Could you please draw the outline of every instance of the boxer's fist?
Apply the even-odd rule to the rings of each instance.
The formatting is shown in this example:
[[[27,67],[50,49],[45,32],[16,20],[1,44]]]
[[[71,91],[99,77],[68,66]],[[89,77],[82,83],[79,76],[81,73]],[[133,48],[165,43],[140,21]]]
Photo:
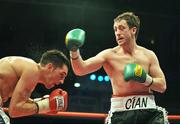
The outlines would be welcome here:
[[[70,31],[66,34],[65,43],[67,48],[71,51],[75,51],[83,45],[85,40],[85,31],[81,29],[74,29]]]
[[[134,64],[127,64],[124,69],[124,79],[125,81],[134,80],[144,84],[146,86],[150,86],[153,82],[153,78],[146,73],[144,69],[143,69],[141,65],[136,64],[132,63]]]
[[[68,96],[67,92],[62,90],[63,89],[57,89],[53,91],[52,92],[49,97],[50,107],[51,111],[66,111],[67,107],[68,100]]]
[[[52,111],[66,111],[67,107],[68,100],[68,96],[67,92],[62,90],[63,89],[55,89],[57,90],[52,91],[50,95],[49,96],[49,97],[44,98],[38,101],[35,101],[38,109],[38,113],[44,113]]]

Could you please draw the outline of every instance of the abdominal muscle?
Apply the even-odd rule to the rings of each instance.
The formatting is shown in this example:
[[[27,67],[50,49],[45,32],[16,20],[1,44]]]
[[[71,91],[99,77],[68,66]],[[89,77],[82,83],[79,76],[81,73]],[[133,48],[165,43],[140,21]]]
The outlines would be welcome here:
[[[129,63],[136,63],[142,66],[146,72],[149,72],[149,67],[150,65],[149,60],[145,53],[143,49],[138,48],[136,51],[137,54],[133,55],[125,54],[121,52],[121,51],[117,49],[117,50],[115,49],[109,52],[110,55],[107,56],[107,60],[105,64],[103,65],[104,69],[109,76],[111,81],[113,93],[113,96],[120,96],[135,95],[139,95],[152,94],[152,92],[149,87],[148,87],[137,81],[132,80],[128,81],[125,81],[124,78],[124,70],[125,66]]]
[[[145,86],[141,83],[134,81],[129,81],[127,82],[123,81],[117,82],[111,81],[112,84],[113,96],[114,97],[134,95],[145,95],[152,94],[152,93],[149,88]]]

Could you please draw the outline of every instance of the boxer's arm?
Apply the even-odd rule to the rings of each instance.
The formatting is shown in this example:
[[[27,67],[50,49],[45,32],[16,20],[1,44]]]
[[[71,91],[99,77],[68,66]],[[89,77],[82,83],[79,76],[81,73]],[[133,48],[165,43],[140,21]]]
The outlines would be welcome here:
[[[106,55],[107,51],[107,50],[101,52],[95,56],[90,58],[86,60],[83,60],[80,54],[79,50],[74,52],[70,51],[70,56],[76,57],[78,59],[72,59],[71,57],[71,62],[72,68],[73,70],[76,75],[85,75],[89,73],[91,73],[95,71],[96,71],[102,67],[106,59],[107,53]]]
[[[154,52],[151,52],[150,59],[151,62],[150,67],[149,73],[152,77],[153,79],[153,83],[150,87],[152,90],[163,93],[164,91],[165,93],[166,87],[166,80],[163,72],[159,64],[158,58],[157,57]]]
[[[12,117],[18,117],[30,115],[37,113],[37,105],[29,99],[33,90],[34,90],[36,84],[34,83],[35,81],[34,77],[35,78],[36,76],[31,72],[24,72],[17,83],[17,84],[12,95],[9,107],[9,115]]]
[[[95,71],[101,68],[105,60],[104,53],[105,52],[102,52],[95,56],[84,61],[81,56],[79,51],[80,47],[84,44],[85,40],[85,31],[81,29],[74,29],[70,31],[66,34],[65,42],[66,46],[70,51],[70,56],[73,70],[76,75],[84,75]]]

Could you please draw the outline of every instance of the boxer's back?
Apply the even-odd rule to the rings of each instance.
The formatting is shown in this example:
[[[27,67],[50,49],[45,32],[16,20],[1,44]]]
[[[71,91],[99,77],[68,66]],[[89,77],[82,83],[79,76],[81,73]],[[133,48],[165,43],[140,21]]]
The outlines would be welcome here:
[[[0,60],[0,95],[2,98],[4,102],[10,97],[11,97],[12,93],[13,92],[16,85],[18,81],[21,76],[23,71],[30,68],[32,69],[38,67],[36,66],[37,64],[32,60],[27,58],[14,56],[9,56],[11,57],[5,57],[1,59]]]

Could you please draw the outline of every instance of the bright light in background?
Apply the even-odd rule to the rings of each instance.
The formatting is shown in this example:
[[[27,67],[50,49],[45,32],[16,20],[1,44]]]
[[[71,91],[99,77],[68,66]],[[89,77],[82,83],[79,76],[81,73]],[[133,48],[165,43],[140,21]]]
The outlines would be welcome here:
[[[98,81],[102,82],[103,80],[103,76],[98,76]]]
[[[74,82],[74,87],[78,88],[79,86],[80,88],[80,83],[76,82],[75,84]]]
[[[105,77],[104,75],[104,79],[107,83],[110,79],[109,76],[106,75]]]
[[[99,82],[104,82],[102,81],[106,82],[109,82],[110,80],[109,76],[105,75],[101,75],[97,76],[96,74],[91,74],[89,77],[90,80],[93,81],[97,80]]]
[[[96,76],[97,75],[93,74],[91,75],[90,76],[91,81],[92,80],[96,80]]]
[[[155,44],[155,40],[154,42],[153,38],[150,42],[151,44]]]

